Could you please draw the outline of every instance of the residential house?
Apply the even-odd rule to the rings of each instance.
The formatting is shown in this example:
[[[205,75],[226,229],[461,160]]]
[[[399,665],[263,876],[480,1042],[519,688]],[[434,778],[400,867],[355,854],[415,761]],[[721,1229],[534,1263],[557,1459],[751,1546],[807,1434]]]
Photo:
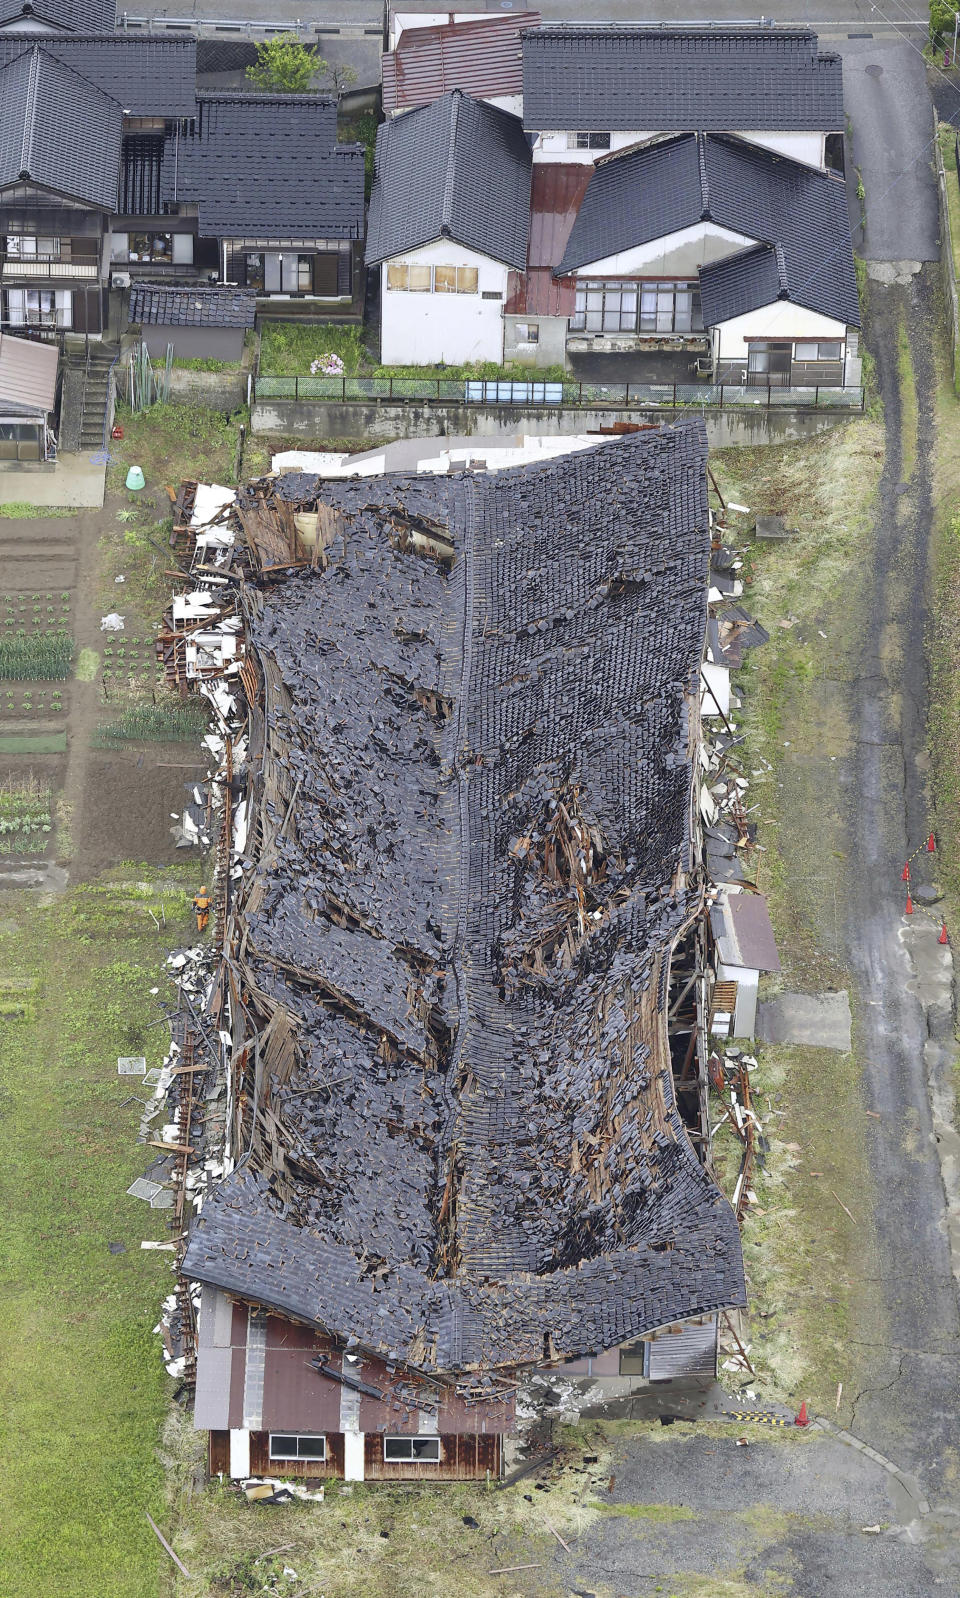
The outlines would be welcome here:
[[[106,326],[113,218],[116,212],[119,176],[129,141],[143,126],[163,128],[165,117],[189,116],[195,108],[195,41],[74,34],[34,36],[0,33],[0,125],[6,129],[7,168],[0,175],[0,236],[3,240],[1,326],[78,332],[100,337]]]
[[[523,31],[540,25],[540,13],[530,10],[509,15],[493,13],[445,13],[441,21],[428,13],[390,13],[390,49],[382,56],[382,105],[387,116],[428,104],[456,88],[518,115],[522,111],[523,89],[522,38]]]
[[[523,270],[527,256],[531,155],[519,118],[455,89],[428,105],[404,113],[384,123],[377,132],[377,172],[368,221],[366,263],[381,270],[381,359],[388,364],[456,363],[503,360],[504,310],[510,270]]]
[[[171,233],[170,258],[158,257],[152,232],[147,242],[151,277],[157,264],[171,268],[186,264],[188,236],[197,238],[198,257],[220,282],[254,290],[263,310],[319,318],[332,310],[343,311],[362,298],[361,257],[364,217],[364,160],[362,147],[337,143],[337,101],[329,96],[239,93],[197,93],[192,121],[165,129],[162,146],[150,152],[146,175]],[[143,233],[119,232],[114,235],[114,259],[132,267]],[[138,173],[129,161],[124,181],[137,181]]]
[[[695,1152],[676,1104],[668,1027],[671,957],[702,906],[695,796],[709,551],[705,426],[691,421],[497,473],[455,466],[331,481],[301,470],[241,493],[235,515],[259,573],[243,593],[250,748],[247,789],[236,797],[245,869],[233,873],[219,1020],[183,1015],[181,1038],[216,1070],[227,1039],[225,1175],[206,1184],[180,1269],[192,1293],[200,1283],[195,1425],[210,1432],[210,1469],[243,1476],[439,1479],[500,1474],[521,1372],[587,1361],[619,1382],[666,1374],[686,1328],[686,1360],[712,1375],[716,1314],[745,1300],[737,1220]],[[323,560],[305,545],[322,528]],[[664,1332],[656,1358],[643,1346]]]
[[[284,315],[362,314],[363,149],[336,142],[336,101],[327,97],[197,93],[195,40],[88,33],[28,34],[0,30],[0,116],[6,165],[0,165],[0,236],[3,240],[0,325],[101,336],[109,323],[109,291],[141,278],[183,285],[223,282],[252,290],[265,311],[275,301]]]
[[[122,107],[115,99],[44,46],[19,44],[19,53],[3,62],[5,39],[0,44],[0,218],[0,236],[3,242],[0,322],[4,328],[72,329],[99,334],[103,325],[103,293],[111,214],[115,205],[123,119]]]
[[[523,123],[532,163],[525,262],[509,272],[499,340],[489,317],[480,358],[542,367],[560,365],[589,379],[638,382],[712,380],[765,387],[858,384],[859,309],[841,161],[843,117],[840,57],[819,52],[816,35],[808,29],[553,26],[523,30]],[[452,162],[449,123],[423,107],[381,130],[373,209],[389,217],[416,215],[434,173],[445,172],[444,206],[480,253],[504,260],[501,216],[487,198],[482,211],[474,207],[476,183],[469,156]],[[452,361],[449,322],[430,300],[417,314],[419,362]],[[498,164],[497,142],[483,144],[487,171],[504,172],[512,238],[518,236],[516,157]],[[404,307],[385,290],[381,316],[385,352],[403,342]],[[473,123],[485,128],[489,112],[471,112]],[[382,246],[367,259],[382,265]],[[429,292],[422,272],[417,293]]]

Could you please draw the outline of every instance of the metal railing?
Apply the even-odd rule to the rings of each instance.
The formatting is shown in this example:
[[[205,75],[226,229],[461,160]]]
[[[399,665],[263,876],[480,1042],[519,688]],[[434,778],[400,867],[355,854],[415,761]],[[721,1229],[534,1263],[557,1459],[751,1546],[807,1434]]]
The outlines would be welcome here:
[[[557,382],[483,380],[441,378],[270,376],[257,375],[251,382],[251,400],[287,399],[325,403],[351,401],[408,403],[439,402],[473,405],[504,405],[516,407],[631,408],[815,408],[864,409],[863,387],[817,385],[790,387],[723,384],[609,384],[583,381]]]

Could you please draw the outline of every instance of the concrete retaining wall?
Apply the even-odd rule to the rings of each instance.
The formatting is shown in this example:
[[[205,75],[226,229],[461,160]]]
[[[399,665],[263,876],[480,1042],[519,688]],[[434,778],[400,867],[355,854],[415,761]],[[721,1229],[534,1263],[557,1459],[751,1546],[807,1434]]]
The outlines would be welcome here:
[[[178,368],[174,367],[171,373],[170,397],[172,401],[200,405],[230,413],[247,403],[247,371],[217,373]]]
[[[256,401],[251,411],[251,432],[315,440],[336,439],[391,441],[397,438],[476,435],[513,437],[525,433],[553,436],[598,431],[617,422],[669,423],[700,412],[680,409],[621,410],[604,408],[489,406],[436,403],[317,402],[270,399]],[[704,411],[709,442],[712,448],[803,440],[851,419],[848,411],[765,408]]]

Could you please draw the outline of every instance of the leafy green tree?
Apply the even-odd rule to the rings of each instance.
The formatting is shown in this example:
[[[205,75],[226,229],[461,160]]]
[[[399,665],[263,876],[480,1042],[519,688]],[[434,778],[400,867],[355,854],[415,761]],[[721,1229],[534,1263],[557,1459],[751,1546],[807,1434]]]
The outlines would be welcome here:
[[[291,94],[309,93],[314,77],[329,73],[328,63],[319,56],[314,48],[303,44],[296,34],[281,34],[266,40],[257,46],[257,60],[245,70],[247,78],[259,88],[267,92]]]
[[[947,34],[952,39],[955,22],[956,6],[946,3],[946,0],[929,0],[929,13],[930,21],[929,26],[930,40],[933,45],[939,45]]]

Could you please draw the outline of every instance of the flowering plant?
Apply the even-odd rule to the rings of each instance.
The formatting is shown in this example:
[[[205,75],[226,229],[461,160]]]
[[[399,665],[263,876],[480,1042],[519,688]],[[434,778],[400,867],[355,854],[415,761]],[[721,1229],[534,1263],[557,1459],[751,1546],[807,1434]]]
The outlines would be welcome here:
[[[327,353],[319,356],[311,362],[310,369],[311,375],[340,376],[344,374],[344,361],[334,353]]]

